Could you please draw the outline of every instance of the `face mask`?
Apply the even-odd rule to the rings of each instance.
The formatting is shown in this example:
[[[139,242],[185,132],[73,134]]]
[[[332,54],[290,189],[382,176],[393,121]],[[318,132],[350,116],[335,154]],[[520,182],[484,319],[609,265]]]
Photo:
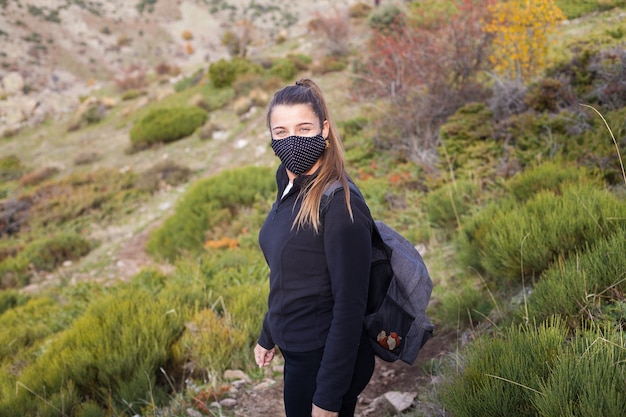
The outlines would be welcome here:
[[[315,163],[323,153],[327,145],[326,139],[320,134],[312,137],[294,136],[290,136],[283,139],[272,139],[271,146],[276,154],[287,169],[297,175],[300,175],[308,171]]]

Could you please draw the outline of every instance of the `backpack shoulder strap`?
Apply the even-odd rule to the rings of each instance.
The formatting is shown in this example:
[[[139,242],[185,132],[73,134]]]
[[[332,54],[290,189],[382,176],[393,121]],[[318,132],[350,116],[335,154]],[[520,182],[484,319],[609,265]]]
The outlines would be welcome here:
[[[343,189],[343,185],[340,181],[336,180],[328,186],[324,192],[320,205],[320,216],[323,217],[328,209],[328,206],[334,194]],[[385,243],[378,227],[379,221],[375,221],[372,217],[373,226],[374,224],[372,239],[373,245],[380,250],[384,252],[384,256],[391,258],[392,249]],[[351,191],[355,193],[360,198],[364,201],[366,200],[354,182],[349,179],[348,183]]]

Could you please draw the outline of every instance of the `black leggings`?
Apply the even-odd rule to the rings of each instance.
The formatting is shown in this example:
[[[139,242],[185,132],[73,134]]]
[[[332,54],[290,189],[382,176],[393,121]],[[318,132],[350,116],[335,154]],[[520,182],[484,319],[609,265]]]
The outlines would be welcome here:
[[[324,349],[322,348],[314,351],[304,352],[291,352],[281,351],[285,361],[284,372],[284,398],[286,417],[311,417],[312,407],[312,401],[316,388],[316,380]],[[362,338],[357,357],[351,384],[343,399],[339,417],[353,417],[359,395],[367,385],[373,373],[375,364],[373,352],[367,340]]]

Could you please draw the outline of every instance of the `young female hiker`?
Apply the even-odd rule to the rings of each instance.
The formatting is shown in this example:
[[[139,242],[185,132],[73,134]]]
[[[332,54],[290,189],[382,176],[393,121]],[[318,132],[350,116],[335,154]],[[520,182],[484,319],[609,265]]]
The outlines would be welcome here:
[[[373,221],[366,203],[349,188],[340,138],[330,116],[320,88],[312,80],[304,79],[277,91],[268,107],[267,122],[272,137],[271,146],[281,162],[276,174],[278,189],[277,198],[259,234],[259,242],[270,269],[270,288],[267,311],[258,343],[254,350],[256,363],[261,367],[269,365],[278,346],[284,359],[284,402],[287,417],[353,417],[359,395],[369,382],[374,369],[374,354],[363,333],[363,320],[366,308],[372,241]],[[320,206],[325,188],[337,180],[343,184],[343,190],[334,194],[320,219]]]

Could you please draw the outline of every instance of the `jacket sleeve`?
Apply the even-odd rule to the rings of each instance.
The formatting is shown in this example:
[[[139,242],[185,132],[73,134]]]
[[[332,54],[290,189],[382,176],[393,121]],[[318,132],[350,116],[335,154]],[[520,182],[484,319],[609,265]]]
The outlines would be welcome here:
[[[351,200],[354,221],[351,220],[345,203],[344,192],[337,192],[329,203],[327,212],[324,216],[324,244],[334,302],[332,321],[325,345],[322,362],[317,378],[317,388],[312,402],[321,408],[331,411],[339,411],[343,397],[347,391],[351,381],[362,331],[367,301],[372,243],[372,232],[373,222],[368,208],[363,200],[352,193]]]
[[[259,338],[257,342],[259,345],[268,350],[272,349],[275,345],[271,336],[271,333],[269,329],[268,318],[268,313],[266,313],[263,321],[262,330]]]

